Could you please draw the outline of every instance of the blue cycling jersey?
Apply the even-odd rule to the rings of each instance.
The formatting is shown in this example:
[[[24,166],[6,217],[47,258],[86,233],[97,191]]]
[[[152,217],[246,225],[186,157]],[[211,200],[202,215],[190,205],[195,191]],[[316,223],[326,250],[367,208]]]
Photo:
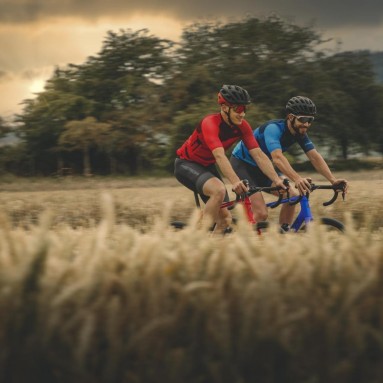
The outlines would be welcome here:
[[[254,130],[253,134],[263,152],[271,159],[271,153],[277,149],[281,149],[284,153],[293,143],[298,143],[305,153],[315,148],[314,145],[309,138],[307,134],[303,136],[292,135],[287,126],[286,120],[281,119],[279,120],[271,120],[266,122],[262,125]],[[232,153],[234,157],[244,161],[254,166],[258,166],[250,155],[248,150],[241,140],[235,147]]]

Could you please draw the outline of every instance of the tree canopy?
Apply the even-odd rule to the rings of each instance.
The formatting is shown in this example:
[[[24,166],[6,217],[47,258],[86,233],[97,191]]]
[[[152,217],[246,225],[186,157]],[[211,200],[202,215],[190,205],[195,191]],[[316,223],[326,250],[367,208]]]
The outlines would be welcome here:
[[[216,96],[222,84],[237,84],[247,88],[253,100],[246,117],[254,128],[267,119],[282,117],[286,101],[293,95],[304,95],[313,99],[318,108],[318,117],[312,129],[314,136],[321,138],[320,143],[332,146],[339,155],[347,158],[352,150],[383,152],[383,86],[376,81],[369,52],[329,52],[320,48],[324,40],[312,27],[300,27],[275,16],[262,20],[252,17],[229,23],[215,22],[195,23],[186,27],[179,42],[162,39],[150,34],[147,29],[135,31],[129,30],[109,31],[104,39],[100,52],[90,57],[81,65],[68,64],[66,68],[57,68],[36,98],[25,100],[23,111],[17,117],[17,134],[20,139],[20,155],[15,157],[18,161],[33,160],[33,173],[49,174],[64,164],[70,164],[77,173],[96,173],[106,168],[103,163],[107,160],[110,172],[128,172],[133,175],[146,170],[158,171],[171,168],[176,149],[205,114],[217,111]]]

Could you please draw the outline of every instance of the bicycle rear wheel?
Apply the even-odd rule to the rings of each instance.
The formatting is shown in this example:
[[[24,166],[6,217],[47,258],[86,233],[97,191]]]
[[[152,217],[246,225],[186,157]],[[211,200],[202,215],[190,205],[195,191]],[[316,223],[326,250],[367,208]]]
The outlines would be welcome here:
[[[172,221],[170,224],[172,227],[178,230],[182,230],[186,225],[187,224],[181,221]]]

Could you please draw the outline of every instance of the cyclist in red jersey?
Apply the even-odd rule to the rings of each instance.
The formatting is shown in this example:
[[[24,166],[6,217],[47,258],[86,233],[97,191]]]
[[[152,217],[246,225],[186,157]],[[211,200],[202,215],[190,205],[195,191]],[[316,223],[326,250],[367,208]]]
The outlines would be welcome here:
[[[244,118],[247,106],[251,101],[248,92],[244,89],[236,85],[223,85],[218,94],[218,102],[221,109],[219,113],[211,114],[204,117],[197,126],[191,135],[177,151],[177,157],[175,161],[175,176],[183,185],[199,194],[205,203],[203,216],[216,223],[216,229],[224,231],[231,223],[231,215],[227,208],[221,209],[220,206],[224,200],[228,200],[228,195],[225,186],[216,166],[216,164],[224,176],[232,183],[232,190],[238,194],[246,192],[247,188],[234,171],[225,153],[227,149],[240,139],[242,139],[250,154],[265,174],[279,186],[286,188],[274,168],[269,158],[263,153],[254,137],[251,126]]]

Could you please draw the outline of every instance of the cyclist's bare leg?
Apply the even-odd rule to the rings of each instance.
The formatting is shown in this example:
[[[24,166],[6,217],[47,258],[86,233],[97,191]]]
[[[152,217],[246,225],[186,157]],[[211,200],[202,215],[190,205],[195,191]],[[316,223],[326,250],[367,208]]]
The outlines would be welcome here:
[[[231,221],[231,216],[230,212],[226,209],[222,209],[222,213],[220,206],[224,200],[226,194],[226,190],[225,186],[222,181],[218,178],[214,177],[207,180],[203,186],[203,193],[209,197],[209,199],[206,203],[203,213],[203,221],[208,220],[209,224],[216,223],[216,230],[223,230],[230,225]]]
[[[216,231],[220,233],[223,232],[226,228],[230,227],[230,226],[232,222],[232,216],[230,212],[227,208],[220,208],[218,219],[217,218],[215,230]]]
[[[281,225],[286,223],[289,225],[291,225],[294,219],[295,213],[296,205],[291,205],[287,203],[284,203],[281,208],[279,218],[279,224]],[[290,186],[289,193],[290,197],[297,196],[298,192]],[[274,182],[273,184],[272,182],[272,186],[275,186]]]
[[[265,203],[262,193],[255,193],[250,196],[251,204],[255,221],[258,222],[262,221],[266,221],[268,217],[268,210]]]
[[[292,224],[295,214],[295,209],[296,205],[290,205],[287,203],[286,203],[282,205],[279,217],[279,224],[281,225],[285,223],[286,223],[290,226]]]

